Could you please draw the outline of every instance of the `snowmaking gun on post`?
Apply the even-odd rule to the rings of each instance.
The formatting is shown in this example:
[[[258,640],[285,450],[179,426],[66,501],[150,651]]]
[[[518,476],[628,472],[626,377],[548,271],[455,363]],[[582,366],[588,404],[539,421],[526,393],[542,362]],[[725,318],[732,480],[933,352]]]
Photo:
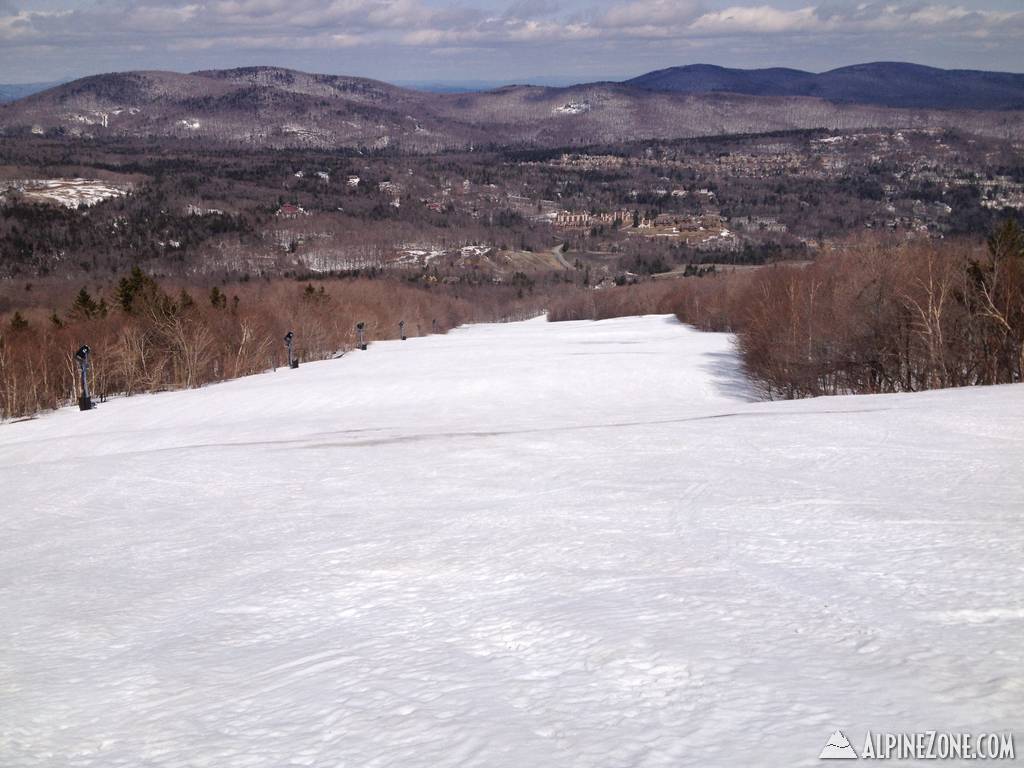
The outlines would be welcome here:
[[[91,410],[94,406],[91,399],[88,388],[88,379],[87,375],[89,367],[89,356],[91,351],[89,345],[82,345],[75,353],[74,357],[78,364],[80,369],[81,385],[81,395],[78,400],[78,404],[81,411]]]
[[[293,347],[294,335],[292,331],[288,331],[284,337],[284,342],[287,348],[288,362],[289,369],[297,369],[299,366],[299,362],[297,358],[293,353]]]

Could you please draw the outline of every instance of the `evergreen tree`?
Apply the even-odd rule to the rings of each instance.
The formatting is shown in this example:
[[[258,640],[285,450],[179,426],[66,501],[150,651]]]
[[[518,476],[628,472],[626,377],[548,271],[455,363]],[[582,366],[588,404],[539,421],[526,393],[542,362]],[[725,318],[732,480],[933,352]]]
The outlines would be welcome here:
[[[29,323],[17,310],[13,316],[10,323],[11,330],[16,332],[24,330],[29,327]]]
[[[100,314],[100,305],[93,298],[86,288],[82,287],[73,303],[70,315],[74,318],[81,320],[92,319]]]
[[[115,297],[119,306],[127,314],[137,314],[147,305],[158,305],[162,309],[169,309],[170,299],[161,292],[155,280],[141,271],[140,267],[134,266],[129,276],[121,279],[115,291]]]
[[[211,289],[210,296],[210,302],[213,307],[217,309],[224,309],[227,305],[227,295],[220,291],[219,287],[215,286]]]

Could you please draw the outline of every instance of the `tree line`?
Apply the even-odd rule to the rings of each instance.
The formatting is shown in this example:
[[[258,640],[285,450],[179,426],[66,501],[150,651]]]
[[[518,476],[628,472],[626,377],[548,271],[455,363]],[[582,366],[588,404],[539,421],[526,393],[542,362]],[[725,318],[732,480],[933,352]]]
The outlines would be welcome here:
[[[465,284],[432,287],[400,280],[330,279],[306,283],[280,279],[207,286],[163,283],[138,268],[94,294],[82,287],[63,312],[49,310],[35,288],[32,302],[0,319],[0,419],[16,418],[72,402],[78,395],[73,351],[85,342],[93,348],[90,389],[97,398],[196,386],[262,371],[285,363],[284,332],[295,331],[299,356],[306,360],[324,359],[354,346],[356,321],[366,322],[371,339],[396,338],[400,319],[410,336],[443,331],[465,322],[524,319],[546,308],[551,321],[669,312],[702,330],[734,332],[745,370],[767,398],[790,398],[833,394],[901,392],[947,387],[1017,382],[1024,379],[1024,233],[1012,219],[998,228],[985,243],[863,239],[829,250],[812,263],[720,271],[682,279],[649,280],[635,285],[593,290],[569,282],[544,286]]]
[[[1024,378],[1024,232],[1010,219],[994,232],[983,247],[966,242],[896,242],[873,239],[836,247],[809,265],[778,265],[693,279],[577,293],[552,306],[548,319],[563,320],[669,312],[703,330],[734,332],[745,370],[767,398],[786,398],[849,393],[905,392],[947,387],[1018,382]]]
[[[90,390],[95,399],[199,386],[264,371],[286,362],[283,335],[290,330],[295,333],[295,349],[302,360],[322,360],[354,347],[356,322],[365,322],[369,341],[398,337],[400,319],[408,336],[442,333],[464,322],[521,319],[537,312],[543,297],[519,299],[513,287],[436,289],[412,286],[396,280],[338,279],[304,283],[282,279],[200,287],[164,284],[137,268],[99,294],[82,287],[65,312],[46,311],[37,295],[34,307],[19,309],[3,318],[0,328],[0,420],[21,417],[74,402],[78,395],[78,373],[72,354],[82,343],[91,346]]]

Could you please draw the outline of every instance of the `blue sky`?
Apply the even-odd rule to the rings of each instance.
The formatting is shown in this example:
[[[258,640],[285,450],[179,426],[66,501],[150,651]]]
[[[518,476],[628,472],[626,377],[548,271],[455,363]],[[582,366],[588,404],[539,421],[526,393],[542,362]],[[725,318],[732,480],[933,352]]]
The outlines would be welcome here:
[[[865,61],[898,60],[939,66],[1024,72],[1024,0],[603,0],[589,3],[576,0],[155,0],[0,0],[0,82],[38,82],[127,69],[171,69],[179,71],[258,64],[288,66],[313,71],[366,76],[392,81],[573,81],[626,77],[662,67],[699,62],[741,67],[786,66],[817,71]]]

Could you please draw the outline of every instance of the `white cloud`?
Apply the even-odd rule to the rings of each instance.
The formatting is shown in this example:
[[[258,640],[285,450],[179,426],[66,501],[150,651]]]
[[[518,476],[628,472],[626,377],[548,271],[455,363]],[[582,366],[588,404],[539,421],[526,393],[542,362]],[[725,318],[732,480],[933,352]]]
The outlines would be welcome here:
[[[196,16],[200,9],[199,5],[192,4],[178,7],[139,6],[132,9],[124,18],[125,29],[136,30],[151,30],[160,31],[176,25],[185,24]]]
[[[124,61],[123,70],[132,68],[131,58],[123,53],[131,46],[148,52],[194,50],[216,52],[222,61],[234,51],[330,50],[375,46],[415,48],[451,58],[456,50],[484,58],[482,51],[515,51],[519,45],[578,45],[577,52],[590,56],[603,45],[613,55],[636,58],[645,41],[657,42],[664,57],[716,41],[749,40],[746,50],[774,51],[775,62],[800,51],[783,40],[798,36],[801,46],[857,50],[892,50],[894,41],[915,41],[941,52],[943,45],[973,46],[979,58],[994,49],[1008,53],[1024,44],[1024,12],[985,8],[980,4],[1004,0],[810,0],[796,8],[779,0],[746,4],[725,0],[602,0],[605,4],[587,9],[554,0],[513,0],[503,12],[480,5],[455,4],[439,7],[422,0],[110,0],[62,11],[14,10],[9,0],[0,0],[0,66],[42,46],[63,47],[75,56]],[[464,3],[483,3],[491,0],[459,0]],[[620,68],[611,63],[605,73]],[[712,45],[705,50],[723,51]]]
[[[815,9],[810,7],[794,10],[785,10],[764,5],[743,7],[738,6],[702,15],[689,26],[689,30],[701,33],[740,34],[746,33],[761,34],[768,34],[810,30],[820,28],[821,23],[815,14]]]
[[[598,24],[603,27],[648,27],[668,25],[677,26],[690,22],[700,14],[700,3],[696,0],[634,0],[630,2],[613,6],[599,18]]]
[[[504,13],[505,18],[527,19],[543,17],[549,17],[562,11],[561,5],[556,2],[549,2],[546,0],[514,0]]]

